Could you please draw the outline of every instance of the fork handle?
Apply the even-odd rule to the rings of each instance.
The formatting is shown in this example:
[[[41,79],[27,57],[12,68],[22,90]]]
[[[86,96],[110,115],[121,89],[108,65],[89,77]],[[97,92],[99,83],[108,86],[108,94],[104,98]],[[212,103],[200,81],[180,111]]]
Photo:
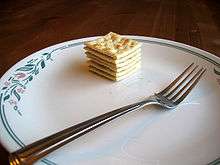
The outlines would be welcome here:
[[[157,101],[152,97],[149,98],[144,100],[130,105],[125,106],[120,108],[106,113],[88,120],[78,124],[65,129],[61,131],[51,135],[47,137],[30,144],[10,154],[9,158],[10,164],[11,165],[28,165],[32,164],[46,155],[59,148],[66,144],[83,135],[104,124],[122,115],[132,111],[140,109],[149,104],[155,103]]]

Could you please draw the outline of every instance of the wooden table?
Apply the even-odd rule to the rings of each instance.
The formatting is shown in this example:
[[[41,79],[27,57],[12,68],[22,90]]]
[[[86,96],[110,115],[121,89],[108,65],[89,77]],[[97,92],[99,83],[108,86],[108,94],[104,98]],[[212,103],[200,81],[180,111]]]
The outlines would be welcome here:
[[[33,1],[22,0],[18,1],[1,1],[0,8],[0,43],[1,47],[0,52],[0,77],[14,64],[25,57],[36,51],[57,43],[78,38],[105,34],[111,31],[123,34],[128,34],[148,36],[168,39],[188,44],[208,51],[220,57],[220,3],[216,0],[187,0],[183,1],[177,0],[141,0],[137,1],[131,0],[112,0],[68,0],[55,0],[47,1],[43,0]],[[0,164],[8,165],[7,159],[8,154],[0,144]]]

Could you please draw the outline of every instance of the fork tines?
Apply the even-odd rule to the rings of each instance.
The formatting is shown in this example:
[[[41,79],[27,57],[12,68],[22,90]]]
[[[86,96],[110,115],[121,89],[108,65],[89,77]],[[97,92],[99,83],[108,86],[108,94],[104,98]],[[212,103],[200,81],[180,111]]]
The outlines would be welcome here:
[[[184,70],[182,74],[177,77],[171,84],[159,93],[157,93],[168,99],[172,101],[177,104],[179,104],[191,91],[196,85],[199,81],[204,73],[205,73],[206,69],[202,67],[202,68],[199,69],[199,66],[192,63]]]

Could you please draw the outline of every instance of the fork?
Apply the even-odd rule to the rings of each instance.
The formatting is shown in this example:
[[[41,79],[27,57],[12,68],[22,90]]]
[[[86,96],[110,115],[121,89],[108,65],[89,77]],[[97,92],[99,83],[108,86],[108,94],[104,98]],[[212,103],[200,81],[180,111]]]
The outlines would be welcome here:
[[[155,104],[166,109],[166,110],[170,110],[176,108],[180,104],[196,85],[198,83],[202,76],[206,71],[204,68],[198,69],[199,66],[193,63],[187,67],[180,75],[163,90],[139,102],[129,105],[123,107],[106,113],[83,122],[65,129],[59,132],[37,141],[22,148],[10,154],[9,159],[10,165],[30,165],[34,163],[48,154],[57,149],[79,137],[112,120],[129,112],[141,109],[147,105],[151,104]]]

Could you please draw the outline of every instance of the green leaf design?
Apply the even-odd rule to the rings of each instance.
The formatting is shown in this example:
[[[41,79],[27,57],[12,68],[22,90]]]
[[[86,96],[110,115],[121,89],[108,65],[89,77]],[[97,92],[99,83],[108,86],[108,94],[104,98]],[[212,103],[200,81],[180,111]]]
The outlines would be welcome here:
[[[34,72],[36,76],[39,72],[39,69],[35,69],[37,70]]]
[[[5,101],[10,98],[10,95],[9,94],[4,97],[4,101]]]
[[[27,62],[28,63],[32,63],[33,61],[33,59],[32,59]]]
[[[42,70],[45,66],[45,63],[43,59],[40,64],[41,64],[41,65]]]
[[[33,80],[33,76],[29,76],[28,80],[30,81]]]
[[[2,90],[8,89],[7,88],[7,87],[3,87]]]
[[[24,66],[24,67],[19,68],[15,71],[29,71],[33,69],[33,67],[28,67]]]
[[[14,90],[13,93],[16,97],[18,101],[21,99],[20,95],[18,94],[16,90]]]
[[[19,83],[19,80],[12,79],[12,83]]]
[[[47,60],[51,59],[51,54],[48,54],[46,58]]]
[[[32,67],[32,70],[35,65],[33,64],[32,64],[27,64],[24,66],[28,67]]]
[[[44,53],[41,55],[48,55],[50,53]]]
[[[5,86],[1,88],[0,89],[3,90],[4,90],[3,101],[10,100],[10,98],[17,98],[14,100],[20,101],[23,92],[16,90],[18,86],[24,88],[22,89],[26,89],[25,85],[26,85],[35,78],[33,77],[36,76],[41,70],[42,69],[46,67],[46,63],[48,60],[52,60],[51,57],[51,53],[43,53],[41,57],[42,58],[35,58],[31,59],[25,64],[21,67],[17,68],[14,73],[8,80],[10,82],[10,86],[9,87]],[[14,108],[14,110],[18,112],[21,116],[21,114],[18,109],[17,105],[15,105]],[[12,105],[13,105],[13,103],[9,103]]]

